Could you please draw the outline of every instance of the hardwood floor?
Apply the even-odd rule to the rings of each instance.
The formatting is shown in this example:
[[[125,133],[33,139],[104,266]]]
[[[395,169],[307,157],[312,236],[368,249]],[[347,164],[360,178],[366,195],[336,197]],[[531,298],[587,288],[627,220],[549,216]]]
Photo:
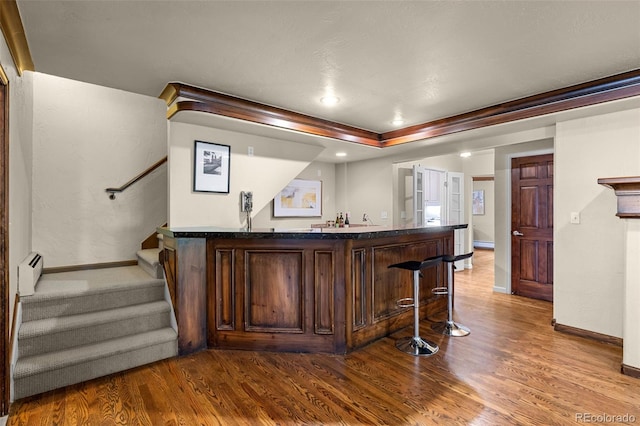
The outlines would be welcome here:
[[[459,339],[434,334],[427,319],[422,322],[421,335],[438,343],[441,349],[436,355],[426,358],[408,356],[394,347],[395,338],[412,334],[411,327],[344,356],[307,354],[209,350],[189,356],[165,361],[15,402],[11,407],[7,425],[137,425],[422,425],[440,424],[475,425],[558,425],[593,422],[608,423],[640,423],[640,380],[620,374],[622,351],[619,347],[553,331],[551,303],[493,292],[493,252],[479,249],[474,256],[474,269],[456,273],[455,320],[471,328],[471,335]]]

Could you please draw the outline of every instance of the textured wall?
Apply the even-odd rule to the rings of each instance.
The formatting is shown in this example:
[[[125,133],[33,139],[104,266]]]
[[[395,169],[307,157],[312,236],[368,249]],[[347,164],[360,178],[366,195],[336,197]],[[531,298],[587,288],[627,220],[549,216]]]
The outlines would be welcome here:
[[[158,99],[38,73],[34,75],[33,136],[33,249],[44,255],[45,267],[100,263],[134,259],[141,242],[159,226],[166,222],[167,208],[167,188],[166,165],[162,167],[120,195],[113,201],[108,198],[104,188],[122,185],[167,154],[166,105]]]
[[[18,76],[7,46],[4,37],[0,36],[0,62],[9,80],[9,209],[9,318],[13,317],[14,302],[17,290],[17,273],[18,265],[31,251],[32,206],[31,201],[32,185],[32,131],[33,73],[25,72],[22,77]]]
[[[298,220],[283,220],[271,221],[267,215],[274,197],[279,192],[293,179],[303,172],[324,148],[315,146],[184,123],[171,121],[170,125],[169,140],[169,191],[170,195],[169,218],[169,225],[173,227],[196,226],[215,226],[235,228],[245,227],[245,214],[240,212],[240,191],[253,191],[254,215],[258,215],[253,227],[298,227],[302,222]],[[195,140],[227,145],[231,146],[230,171],[230,193],[221,193],[193,192],[193,153]],[[253,147],[254,155],[248,156],[248,146]],[[312,220],[306,219],[303,226],[308,226]]]
[[[602,177],[633,176],[640,175],[640,109],[563,122],[557,125],[555,165],[556,169],[555,183],[554,228],[555,253],[554,270],[554,314],[558,323],[613,336],[622,336],[622,320],[624,301],[624,263],[625,259],[624,222],[615,216],[617,202],[613,191],[597,183],[597,179]],[[580,213],[581,224],[570,224],[571,211]]]

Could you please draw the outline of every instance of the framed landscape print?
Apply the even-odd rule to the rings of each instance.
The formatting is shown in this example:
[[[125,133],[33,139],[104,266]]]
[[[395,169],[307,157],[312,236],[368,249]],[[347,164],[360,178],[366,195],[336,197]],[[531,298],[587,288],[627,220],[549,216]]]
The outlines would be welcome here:
[[[473,190],[472,205],[472,215],[485,215],[485,209],[484,190]]]
[[[321,181],[294,179],[274,198],[274,217],[320,217],[322,214],[321,206],[322,194],[322,185]]]
[[[230,155],[230,146],[221,144],[199,141],[196,140],[194,151],[194,169],[193,190],[196,192],[206,192],[229,193]]]

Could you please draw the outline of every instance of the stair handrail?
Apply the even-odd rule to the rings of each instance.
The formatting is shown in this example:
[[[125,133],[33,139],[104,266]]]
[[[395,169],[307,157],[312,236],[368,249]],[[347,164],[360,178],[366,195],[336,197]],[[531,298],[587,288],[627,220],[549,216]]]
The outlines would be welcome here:
[[[120,187],[118,188],[106,188],[105,190],[109,195],[109,199],[114,200],[116,198],[115,194],[120,193],[127,189],[127,188],[140,180],[151,173],[163,164],[167,162],[169,156],[166,156],[160,160],[132,179]]]

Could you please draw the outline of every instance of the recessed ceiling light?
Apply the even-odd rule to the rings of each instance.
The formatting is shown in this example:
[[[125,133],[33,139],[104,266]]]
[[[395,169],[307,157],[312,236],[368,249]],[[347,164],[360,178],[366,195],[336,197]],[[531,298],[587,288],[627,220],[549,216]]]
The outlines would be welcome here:
[[[401,118],[396,118],[391,121],[392,125],[396,126],[400,126],[404,124],[406,122]]]
[[[335,155],[338,157],[343,157],[347,156],[346,152],[337,152]]]
[[[329,96],[325,96],[320,99],[321,103],[327,106],[331,106],[335,105],[339,102],[339,98],[335,96],[333,96],[327,95]]]
[[[469,151],[460,153],[460,157],[465,158],[467,158],[471,156],[471,152],[467,152]]]

